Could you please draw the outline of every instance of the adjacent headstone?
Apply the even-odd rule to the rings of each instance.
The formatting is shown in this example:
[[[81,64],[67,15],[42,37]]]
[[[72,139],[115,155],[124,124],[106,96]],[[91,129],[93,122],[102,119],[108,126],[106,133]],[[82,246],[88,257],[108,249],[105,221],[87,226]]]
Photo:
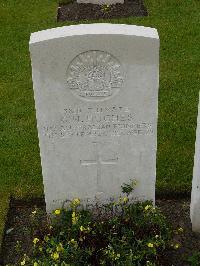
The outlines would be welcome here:
[[[124,2],[124,0],[77,0],[77,3],[81,3],[88,4],[88,3],[102,5],[108,5],[120,3],[121,4],[125,3]]]
[[[30,49],[32,61],[32,72],[41,158],[47,211],[61,207],[64,200],[78,197],[85,201],[90,200],[104,201],[110,198],[119,196],[121,192],[121,184],[129,183],[131,179],[137,180],[137,184],[133,195],[135,200],[155,200],[156,161],[158,91],[159,69],[159,38],[156,29],[130,25],[98,24],[84,25],[69,26],[32,33],[30,41]]]
[[[197,125],[196,134],[195,153],[194,160],[193,174],[192,187],[191,201],[190,210],[190,214],[192,225],[192,230],[196,232],[200,232],[200,104],[199,102],[198,111]]]

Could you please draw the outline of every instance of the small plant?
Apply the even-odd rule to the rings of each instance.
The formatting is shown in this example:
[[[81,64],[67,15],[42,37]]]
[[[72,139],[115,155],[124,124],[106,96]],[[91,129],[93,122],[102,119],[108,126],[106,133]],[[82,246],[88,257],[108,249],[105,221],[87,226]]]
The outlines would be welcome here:
[[[128,194],[126,195],[129,196],[131,192],[133,192],[136,185],[137,185],[137,181],[135,180],[130,180],[130,184],[123,183],[122,187],[121,185],[122,193]]]

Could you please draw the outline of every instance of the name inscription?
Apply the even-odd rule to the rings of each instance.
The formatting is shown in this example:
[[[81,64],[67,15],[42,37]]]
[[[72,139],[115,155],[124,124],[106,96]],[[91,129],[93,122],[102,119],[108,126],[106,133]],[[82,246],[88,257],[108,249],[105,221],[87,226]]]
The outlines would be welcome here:
[[[45,125],[42,129],[44,135],[51,139],[52,138],[79,137],[89,136],[94,137],[108,136],[137,135],[147,135],[153,133],[152,124],[145,122],[138,122],[136,118],[134,113],[127,107],[119,106],[113,106],[109,107],[86,107],[82,108],[78,107],[72,108],[73,107],[68,107],[63,110],[63,114],[59,122],[52,125]]]

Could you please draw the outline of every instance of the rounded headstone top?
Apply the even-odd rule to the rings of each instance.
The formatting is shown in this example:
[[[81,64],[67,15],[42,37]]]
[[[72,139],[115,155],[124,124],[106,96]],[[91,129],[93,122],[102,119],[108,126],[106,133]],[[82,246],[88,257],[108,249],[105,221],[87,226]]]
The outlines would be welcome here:
[[[121,24],[101,23],[96,23],[94,24],[84,24],[67,26],[54,28],[36,32],[31,34],[30,41],[30,45],[36,43],[53,39],[68,37],[72,36],[93,35],[122,35],[144,37],[148,38],[159,39],[158,33],[156,29],[148,27],[132,25]]]

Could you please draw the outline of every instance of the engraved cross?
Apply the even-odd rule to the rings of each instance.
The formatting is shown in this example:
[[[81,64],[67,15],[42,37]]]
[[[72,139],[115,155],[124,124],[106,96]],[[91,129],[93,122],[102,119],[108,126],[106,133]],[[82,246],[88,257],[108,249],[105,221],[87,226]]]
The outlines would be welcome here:
[[[113,165],[117,164],[118,158],[118,157],[111,159],[103,160],[100,155],[98,148],[98,142],[93,142],[95,150],[95,156],[93,160],[80,160],[81,165],[85,166],[96,165],[97,169],[97,191],[100,192],[101,182],[101,166],[104,165]]]

